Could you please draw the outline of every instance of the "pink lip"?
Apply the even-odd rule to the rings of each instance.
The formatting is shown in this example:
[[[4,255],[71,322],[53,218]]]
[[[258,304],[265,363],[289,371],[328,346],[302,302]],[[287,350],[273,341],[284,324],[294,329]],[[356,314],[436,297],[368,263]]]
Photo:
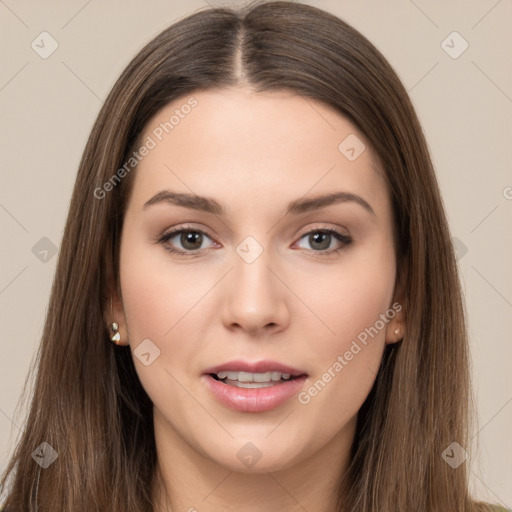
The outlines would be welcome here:
[[[248,362],[240,360],[236,360],[220,364],[213,367],[209,368],[204,371],[205,374],[219,373],[221,371],[240,371],[252,373],[264,373],[270,371],[274,371],[282,373],[289,373],[294,376],[308,375],[304,371],[290,367],[278,362],[270,360],[263,360],[255,362]]]
[[[307,374],[302,371],[277,362],[267,360],[252,363],[241,361],[232,361],[206,369],[202,377],[206,385],[215,398],[227,407],[237,411],[246,412],[262,412],[271,410],[281,405],[299,392],[307,378]],[[289,373],[296,378],[281,382],[268,387],[260,388],[239,388],[217,380],[210,375],[221,371],[241,371],[253,373],[264,373],[268,371],[275,371],[283,373]]]

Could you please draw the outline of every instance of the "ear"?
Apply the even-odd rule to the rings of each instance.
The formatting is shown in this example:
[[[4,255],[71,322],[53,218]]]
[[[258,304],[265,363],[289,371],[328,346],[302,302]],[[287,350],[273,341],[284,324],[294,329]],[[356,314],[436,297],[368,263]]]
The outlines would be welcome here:
[[[109,338],[113,335],[112,324],[117,322],[120,336],[120,341],[116,344],[124,346],[129,345],[128,335],[120,287],[118,287],[114,276],[113,267],[110,257],[108,257],[107,268],[106,301],[105,299],[104,319],[109,333]]]
[[[406,274],[403,270],[397,277],[395,285],[395,289],[391,307],[390,308],[390,313],[395,315],[391,318],[389,314],[390,320],[386,328],[386,336],[385,338],[386,344],[391,344],[402,340],[406,332],[406,327],[404,306]]]

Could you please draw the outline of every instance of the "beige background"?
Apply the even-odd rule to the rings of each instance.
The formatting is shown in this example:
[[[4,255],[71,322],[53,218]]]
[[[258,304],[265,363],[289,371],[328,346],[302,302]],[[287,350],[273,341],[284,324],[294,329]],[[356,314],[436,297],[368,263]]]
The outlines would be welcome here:
[[[511,171],[512,97],[512,4],[510,0],[446,1],[438,0],[344,1],[321,0],[308,2],[332,12],[353,25],[376,44],[393,65],[409,91],[422,122],[435,163],[452,232],[459,255],[460,270],[467,302],[474,381],[479,422],[472,441],[480,447],[470,463],[472,487],[477,496],[512,508],[512,375],[511,368],[512,294],[512,175]],[[49,252],[41,262],[45,236],[58,248],[81,153],[97,113],[111,86],[130,59],[150,39],[177,19],[207,6],[205,0],[183,1],[37,1],[0,0],[0,110],[1,114],[0,219],[1,238],[0,295],[0,467],[2,471],[23,419],[13,417],[27,372],[39,342],[57,257]],[[441,44],[453,31],[457,31],[470,46],[456,60],[447,54]],[[56,51],[44,60],[30,45],[45,30],[59,43]],[[447,41],[452,53],[462,48],[463,40],[450,36]],[[238,3],[210,1],[210,6]]]

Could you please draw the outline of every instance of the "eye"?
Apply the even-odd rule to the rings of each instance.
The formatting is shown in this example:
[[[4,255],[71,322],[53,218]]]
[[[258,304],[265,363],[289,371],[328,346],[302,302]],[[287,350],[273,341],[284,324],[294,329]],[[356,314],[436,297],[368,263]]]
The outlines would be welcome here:
[[[200,253],[204,250],[203,243],[206,238],[213,240],[205,231],[188,226],[181,226],[171,230],[162,236],[158,241],[170,252],[182,255],[196,255]],[[352,238],[337,231],[331,228],[313,229],[301,236],[300,240],[306,239],[310,246],[309,252],[317,253],[318,256],[328,255],[339,252],[352,243]],[[331,245],[334,240],[341,244],[339,247],[332,249]],[[177,244],[181,245],[181,249],[176,247]]]
[[[310,250],[319,254],[317,255],[329,255],[340,251],[353,242],[352,241],[351,237],[343,234],[334,229],[328,228],[324,229],[315,229],[304,234],[300,239],[301,240],[305,238],[310,245],[311,249]],[[336,240],[342,245],[337,248],[328,250],[331,246],[331,242],[336,241]]]
[[[171,252],[186,255],[192,255],[197,254],[205,248],[202,245],[205,237],[211,239],[205,231],[187,226],[182,226],[164,234],[158,241],[163,244],[165,248]],[[182,249],[176,248],[174,244],[181,244]],[[177,241],[172,242],[173,238]]]

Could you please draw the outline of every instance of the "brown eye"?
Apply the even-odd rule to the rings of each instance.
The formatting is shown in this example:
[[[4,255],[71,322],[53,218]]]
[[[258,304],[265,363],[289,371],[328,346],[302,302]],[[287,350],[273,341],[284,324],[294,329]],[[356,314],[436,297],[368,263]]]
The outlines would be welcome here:
[[[193,232],[189,231],[187,232],[183,231],[185,232],[181,232],[179,240],[182,245],[185,249],[192,250],[199,249],[202,244],[202,234],[198,232]]]
[[[309,234],[308,241],[312,247],[321,250],[325,250],[329,248],[331,241],[332,235],[329,233],[321,232],[317,232],[313,234]]]
[[[159,243],[163,244],[165,248],[171,252],[186,255],[192,255],[196,254],[202,250],[202,246],[206,236],[206,238],[211,239],[206,233],[197,229],[181,228],[170,231],[159,239]]]
[[[352,239],[348,236],[344,235],[333,229],[317,229],[304,234],[301,239],[307,239],[312,251],[320,253],[331,254],[339,251],[343,249],[351,243],[352,243]],[[329,249],[333,240],[334,239],[341,243],[340,247],[333,249]]]

